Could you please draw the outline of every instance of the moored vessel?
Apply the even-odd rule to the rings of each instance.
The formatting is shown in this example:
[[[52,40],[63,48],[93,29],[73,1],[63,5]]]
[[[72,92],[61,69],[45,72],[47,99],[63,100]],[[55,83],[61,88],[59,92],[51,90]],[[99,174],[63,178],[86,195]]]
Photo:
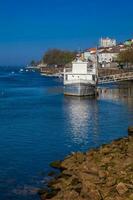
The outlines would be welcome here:
[[[77,58],[76,60],[72,62],[72,67],[70,68],[65,68],[64,71],[64,93],[65,95],[80,96],[94,96],[96,93],[96,87],[98,78],[97,73],[97,64],[89,61],[82,60],[81,58]]]

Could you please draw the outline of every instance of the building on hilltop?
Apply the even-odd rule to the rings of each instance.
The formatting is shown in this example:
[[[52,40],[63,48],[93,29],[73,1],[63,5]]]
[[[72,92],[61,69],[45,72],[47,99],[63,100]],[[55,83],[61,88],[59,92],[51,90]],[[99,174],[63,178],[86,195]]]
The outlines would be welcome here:
[[[128,39],[130,40],[126,40],[124,43],[125,46],[132,46],[133,44],[133,39]]]
[[[102,47],[111,47],[116,46],[116,40],[115,39],[111,39],[107,37],[108,38],[102,38],[101,37],[99,46]]]
[[[98,60],[99,64],[103,67],[111,66],[111,63],[115,62],[114,63],[118,60],[117,59],[118,55],[120,52],[121,51],[119,47],[113,47],[111,48],[107,48],[99,49],[98,52]]]
[[[97,61],[95,60],[98,60],[99,66],[104,67],[113,67],[118,65],[117,63],[117,59],[120,52],[125,50],[125,46],[123,44],[119,44],[119,45],[111,47],[101,47],[97,49],[95,48],[91,48],[84,51],[83,56],[84,54],[84,59],[88,61],[89,60],[93,62],[93,63]]]
[[[98,61],[99,66],[104,67],[114,67],[118,66],[118,56],[120,52],[124,51],[129,47],[133,45],[133,39],[128,40],[124,43],[120,43],[116,44],[116,40],[115,39],[105,38],[101,38],[100,42],[100,46],[97,48],[90,48],[86,49],[83,53],[83,56],[85,60],[94,62]]]

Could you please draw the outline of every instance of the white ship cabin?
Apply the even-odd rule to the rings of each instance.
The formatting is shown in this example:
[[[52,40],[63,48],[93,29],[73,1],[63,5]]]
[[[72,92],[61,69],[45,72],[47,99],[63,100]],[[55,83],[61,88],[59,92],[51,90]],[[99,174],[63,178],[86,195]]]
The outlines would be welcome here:
[[[96,64],[91,64],[87,61],[82,61],[81,59],[77,59],[77,60],[72,62],[72,67],[70,68],[65,68],[64,71],[64,84],[67,85],[65,84],[81,83],[85,83],[96,84],[97,80],[97,73]]]

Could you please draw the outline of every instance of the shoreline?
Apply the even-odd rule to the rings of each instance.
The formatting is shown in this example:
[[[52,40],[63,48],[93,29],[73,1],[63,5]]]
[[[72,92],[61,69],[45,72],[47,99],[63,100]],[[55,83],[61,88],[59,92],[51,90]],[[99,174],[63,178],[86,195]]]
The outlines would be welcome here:
[[[47,76],[52,76],[58,74],[62,74],[64,73],[64,69],[65,65],[64,67],[56,67],[58,68],[52,67],[42,67],[39,69],[37,67],[37,71],[38,69],[40,73],[41,74],[45,74]],[[103,76],[107,75],[105,76],[110,75],[114,75],[118,73],[122,73],[126,72],[133,71],[133,69],[119,69],[115,67],[116,68],[99,68],[99,76]],[[36,69],[35,67],[34,69]]]
[[[112,141],[110,144],[106,144],[96,149],[90,150],[84,153],[78,152],[73,153],[65,158],[63,161],[56,161],[51,163],[51,167],[55,168],[60,170],[60,174],[52,178],[45,189],[41,189],[38,191],[41,200],[49,200],[47,199],[55,200],[133,200],[133,126],[128,129],[128,136],[117,140]],[[54,176],[54,172],[50,174]]]

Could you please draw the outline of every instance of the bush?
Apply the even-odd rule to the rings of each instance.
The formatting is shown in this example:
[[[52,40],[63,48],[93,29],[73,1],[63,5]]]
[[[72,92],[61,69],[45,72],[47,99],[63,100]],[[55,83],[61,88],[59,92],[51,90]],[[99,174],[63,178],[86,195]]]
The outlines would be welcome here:
[[[121,63],[130,64],[128,63],[133,64],[133,48],[130,48],[126,50],[121,52],[120,53],[118,57],[118,61]]]
[[[49,50],[44,54],[43,59],[43,63],[46,63],[48,65],[55,65],[59,66],[64,65],[68,63],[72,62],[72,60],[74,60],[76,56],[76,52],[67,51],[63,51],[58,49],[51,49]]]

